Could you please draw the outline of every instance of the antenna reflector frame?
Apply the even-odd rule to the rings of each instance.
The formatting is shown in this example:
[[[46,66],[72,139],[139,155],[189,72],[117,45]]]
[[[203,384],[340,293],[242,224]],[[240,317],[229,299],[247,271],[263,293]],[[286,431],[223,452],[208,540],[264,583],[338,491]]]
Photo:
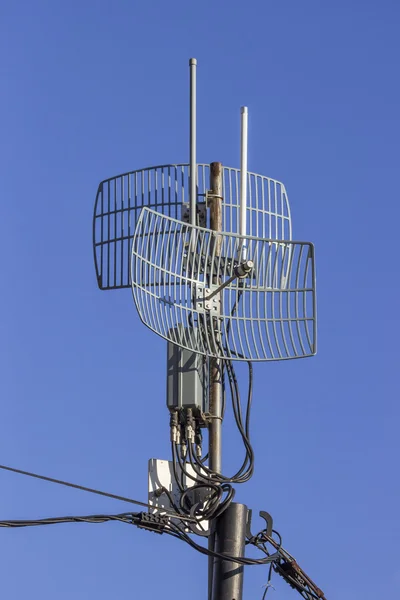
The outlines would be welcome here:
[[[97,282],[100,289],[105,290],[131,288],[130,271],[130,256],[133,238],[139,214],[143,207],[154,209],[167,216],[183,220],[185,212],[189,212],[190,188],[190,170],[188,164],[168,164],[128,172],[102,181],[98,186],[93,217],[93,248]],[[253,173],[247,173],[247,235],[272,239],[292,240],[292,228],[289,202],[284,184],[276,180]],[[228,232],[238,232],[240,219],[240,196],[241,182],[240,169],[223,166],[223,200],[222,205],[224,229]],[[209,187],[210,173],[209,164],[197,164],[197,202],[205,201]]]
[[[133,298],[141,320],[149,328],[163,338],[185,349],[210,357],[231,360],[269,361],[308,357],[316,354],[316,298],[314,248],[311,243],[246,236],[247,260],[252,261],[253,266],[247,277],[239,278],[235,276],[238,266],[238,251],[244,237],[234,233],[218,232],[188,224],[145,207],[140,213],[133,238],[131,262],[131,275]],[[212,292],[220,287],[222,292],[212,298]],[[216,248],[221,248],[220,255],[216,254]]]

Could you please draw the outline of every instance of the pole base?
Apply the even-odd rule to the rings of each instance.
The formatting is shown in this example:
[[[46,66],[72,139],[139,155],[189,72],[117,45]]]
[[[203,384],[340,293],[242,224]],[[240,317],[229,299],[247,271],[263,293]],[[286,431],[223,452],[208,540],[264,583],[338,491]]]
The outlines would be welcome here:
[[[215,536],[214,551],[232,556],[240,557],[244,557],[248,509],[246,505],[238,503],[231,503],[227,510],[218,518],[215,524]],[[227,560],[223,560],[219,558],[214,558],[213,561],[211,596],[212,600],[242,600],[243,588],[243,565]]]

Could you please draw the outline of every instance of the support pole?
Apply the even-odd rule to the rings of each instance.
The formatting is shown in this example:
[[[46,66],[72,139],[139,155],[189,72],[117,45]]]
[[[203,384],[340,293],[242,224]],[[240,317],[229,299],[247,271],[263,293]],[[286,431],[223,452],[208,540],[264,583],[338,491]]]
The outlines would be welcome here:
[[[197,225],[197,211],[196,207],[197,201],[197,179],[196,146],[196,75],[197,61],[194,57],[189,60],[190,72],[190,168],[189,172],[190,182],[190,203],[189,207],[190,221],[191,225]]]
[[[239,260],[246,260],[247,254],[246,242],[245,237],[247,233],[247,191],[248,161],[248,111],[247,107],[241,107],[241,174],[240,199],[239,235],[244,237],[241,239],[240,246]]]
[[[209,426],[209,468],[217,473],[221,473],[221,463],[222,449],[221,442],[222,420],[222,374],[221,369],[222,365],[220,360],[213,358],[209,362],[210,372],[210,405],[209,409],[210,413],[213,417]],[[222,231],[222,164],[219,162],[214,162],[210,164],[210,190],[211,194],[210,203],[210,229],[217,231]],[[208,564],[208,598],[211,600],[213,583],[213,558],[210,556]],[[210,533],[208,546],[210,550],[214,550],[214,542],[216,522],[210,523]],[[216,240],[215,257],[220,254],[222,239],[219,235]]]
[[[215,551],[237,557],[244,557],[246,533],[247,517],[248,510],[246,505],[232,502],[228,508],[217,520],[215,535]],[[214,558],[213,573],[213,577],[212,600],[242,600],[243,588],[243,566],[235,562]]]
[[[221,473],[221,428],[222,386],[221,361],[214,358],[210,360],[210,366],[211,378],[210,383],[211,387],[210,392],[210,414],[214,416],[210,424],[209,431],[209,468],[217,473]],[[222,232],[222,164],[218,162],[214,162],[210,164],[210,190],[212,195],[210,202],[210,229],[218,232]],[[215,256],[220,256],[222,241],[222,236],[217,236],[216,241]],[[214,281],[217,285],[220,281]]]

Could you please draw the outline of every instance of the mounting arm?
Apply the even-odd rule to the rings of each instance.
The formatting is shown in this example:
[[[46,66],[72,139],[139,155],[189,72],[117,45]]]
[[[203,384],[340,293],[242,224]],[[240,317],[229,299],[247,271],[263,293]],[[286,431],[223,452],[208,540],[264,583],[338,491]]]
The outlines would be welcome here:
[[[250,260],[246,260],[238,265],[234,268],[234,274],[229,278],[210,294],[203,299],[209,300],[218,294],[233,281],[238,278],[241,279],[245,278],[250,273],[254,266],[254,262]]]

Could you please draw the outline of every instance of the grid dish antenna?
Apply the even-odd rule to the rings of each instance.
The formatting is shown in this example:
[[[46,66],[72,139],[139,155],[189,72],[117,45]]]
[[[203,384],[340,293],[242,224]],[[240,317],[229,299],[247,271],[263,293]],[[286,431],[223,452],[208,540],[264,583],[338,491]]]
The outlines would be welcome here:
[[[188,164],[163,165],[129,172],[101,181],[97,192],[93,220],[93,249],[98,286],[103,290],[132,288],[134,301],[142,322],[158,335],[184,349],[216,359],[266,361],[312,356],[316,351],[316,309],[314,252],[311,242],[293,242],[290,208],[285,186],[277,180],[247,171],[248,112],[246,106],[241,108],[241,141],[240,168],[224,167],[220,163],[198,164],[196,158],[196,118],[195,79],[196,61],[191,58],[190,131],[190,160]]]
[[[131,288],[130,269],[130,256],[135,229],[141,210],[145,207],[153,209],[167,216],[189,222],[190,175],[190,164],[171,164],[152,167],[129,172],[106,179],[99,184],[96,196],[93,218],[93,246],[96,275],[99,288],[103,290]],[[284,184],[274,179],[254,173],[247,173],[247,194],[246,217],[248,234],[262,238],[292,240],[292,227],[289,200]],[[235,233],[239,231],[240,215],[241,169],[224,166],[222,170],[222,217],[225,231]],[[210,164],[196,164],[197,224],[207,228],[209,222],[206,203],[209,194]]]
[[[314,251],[312,243],[269,239],[223,232],[216,232],[206,228],[196,227],[144,207],[138,219],[132,246],[131,276],[134,301],[142,322],[160,336],[181,347],[210,357],[233,360],[267,361],[305,357],[316,353],[315,282]],[[246,260],[240,260],[240,249],[246,246]]]

